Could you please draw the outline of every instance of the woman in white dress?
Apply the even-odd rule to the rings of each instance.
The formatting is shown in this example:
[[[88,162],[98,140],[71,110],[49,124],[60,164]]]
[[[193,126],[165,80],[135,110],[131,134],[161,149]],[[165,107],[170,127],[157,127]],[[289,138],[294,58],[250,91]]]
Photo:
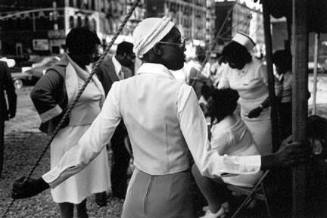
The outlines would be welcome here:
[[[224,47],[222,54],[223,62],[226,62],[222,67],[222,76],[218,86],[219,89],[224,88],[231,88],[237,90],[240,97],[239,101],[240,107],[241,117],[248,127],[252,134],[261,154],[268,154],[272,152],[271,130],[270,103],[268,93],[268,83],[267,74],[262,63],[258,60],[252,57],[249,51],[255,46],[254,42],[247,36],[243,34],[237,33],[231,42]]]
[[[237,106],[237,101],[239,97],[237,91],[230,89],[222,89],[218,90],[213,90],[210,95],[208,105],[208,114],[211,119],[211,129],[210,150],[216,152],[220,155],[235,155],[239,156],[254,155],[260,154],[258,149],[250,132],[246,125],[238,115],[234,113]],[[210,218],[223,217],[228,211],[228,203],[230,196],[225,184],[231,184],[244,187],[252,187],[262,173],[260,172],[254,174],[244,175],[225,174],[218,178],[213,179],[201,175],[197,167],[194,164],[192,170],[196,183],[206,199],[208,203],[208,209],[202,218]]]
[[[93,60],[95,56],[97,45],[101,44],[95,33],[83,28],[72,29],[67,36],[66,43],[68,50],[68,54],[65,54],[59,63],[49,69],[45,75],[41,78],[35,86],[31,94],[33,102],[41,118],[41,130],[51,133],[65,111],[75,98],[79,90],[82,86],[89,75],[89,70],[88,66]],[[75,204],[78,217],[88,217],[86,207],[86,198],[92,194],[107,191],[110,185],[108,159],[106,149],[103,149],[98,157],[93,160],[89,166],[79,173],[70,178],[57,187],[51,190],[51,193],[54,201],[59,204],[62,217],[73,217]],[[79,100],[71,112],[69,118],[61,128],[51,144],[50,158],[51,160],[51,169],[53,169],[67,150],[69,150],[81,137],[99,113],[105,97],[103,88],[99,80],[94,76],[84,91]]]

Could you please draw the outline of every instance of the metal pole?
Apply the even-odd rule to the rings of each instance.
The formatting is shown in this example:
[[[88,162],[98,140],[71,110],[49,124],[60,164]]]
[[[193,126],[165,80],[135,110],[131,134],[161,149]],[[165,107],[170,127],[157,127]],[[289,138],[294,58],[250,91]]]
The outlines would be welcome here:
[[[308,76],[307,72],[308,66],[308,38],[307,15],[308,0],[293,0],[293,16],[292,36],[293,62],[293,70],[294,80],[292,90],[292,129],[294,141],[305,142],[306,138],[308,108],[307,98],[308,80]],[[293,197],[292,218],[302,218],[306,217],[306,205],[305,201],[306,195],[306,172],[304,164],[293,168],[292,172],[293,174]]]
[[[278,109],[277,100],[275,95],[274,80],[273,70],[272,57],[272,44],[271,29],[270,14],[268,6],[266,3],[263,3],[263,17],[264,27],[266,54],[267,69],[268,79],[268,83],[269,95],[271,106],[271,122],[272,128],[271,128],[273,151],[275,151],[278,149],[280,142],[279,136],[278,115]]]
[[[317,109],[316,110],[316,105],[317,87],[317,81],[318,83],[317,76],[318,59],[319,49],[319,45],[320,35],[319,33],[315,33],[314,48],[314,63],[313,86],[313,103],[312,101],[313,107],[312,114],[315,115],[316,115]]]

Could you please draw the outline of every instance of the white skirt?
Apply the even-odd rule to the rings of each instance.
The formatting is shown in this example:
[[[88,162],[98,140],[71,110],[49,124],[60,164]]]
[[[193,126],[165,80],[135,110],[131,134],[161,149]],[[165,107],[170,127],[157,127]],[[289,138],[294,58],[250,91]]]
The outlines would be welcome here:
[[[55,188],[50,190],[54,201],[54,202],[59,203],[67,202],[69,203],[78,204],[80,203],[89,196],[93,194],[109,190],[111,188],[110,177],[110,172],[108,156],[106,149],[103,149],[96,159],[93,160],[87,167],[77,174],[69,178],[61,184]],[[89,127],[89,125],[84,125],[86,126],[67,127],[59,131],[59,132],[51,144],[51,151],[50,155],[51,163],[51,169],[56,166],[61,158],[67,150],[76,145],[78,141],[84,133]]]

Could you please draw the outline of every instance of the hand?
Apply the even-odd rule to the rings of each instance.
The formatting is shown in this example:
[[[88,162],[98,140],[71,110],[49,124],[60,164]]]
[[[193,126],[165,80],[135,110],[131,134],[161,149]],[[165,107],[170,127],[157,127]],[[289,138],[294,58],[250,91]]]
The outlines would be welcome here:
[[[46,189],[50,187],[49,186],[42,178],[36,179],[31,178],[26,181],[25,182],[26,178],[25,177],[21,177],[13,183],[12,194],[12,198],[15,199],[26,198],[34,196],[40,193]]]
[[[259,116],[263,109],[262,107],[258,107],[253,109],[248,113],[248,117],[251,118],[255,118]]]
[[[304,144],[299,142],[293,142],[292,140],[292,136],[289,137],[283,141],[278,151],[274,154],[276,163],[274,164],[281,166],[292,166],[305,163],[309,160],[311,154],[310,150],[310,146],[308,144]]]

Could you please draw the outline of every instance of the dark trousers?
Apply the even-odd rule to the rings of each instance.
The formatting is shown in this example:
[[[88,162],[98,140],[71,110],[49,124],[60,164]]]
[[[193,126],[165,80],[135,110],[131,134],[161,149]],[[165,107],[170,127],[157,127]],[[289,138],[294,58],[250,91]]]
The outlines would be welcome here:
[[[0,176],[1,178],[3,168],[4,156],[4,125],[5,121],[0,119]]]
[[[121,125],[119,125],[119,126],[116,130],[111,140],[112,156],[111,180],[112,186],[112,192],[113,196],[120,198],[125,198],[127,187],[127,172],[129,165],[130,160],[130,156],[125,146],[124,140],[127,136],[127,132],[125,128]]]
[[[291,135],[292,131],[292,103],[290,102],[286,103],[280,103],[279,106],[279,124],[281,139],[284,139]]]

